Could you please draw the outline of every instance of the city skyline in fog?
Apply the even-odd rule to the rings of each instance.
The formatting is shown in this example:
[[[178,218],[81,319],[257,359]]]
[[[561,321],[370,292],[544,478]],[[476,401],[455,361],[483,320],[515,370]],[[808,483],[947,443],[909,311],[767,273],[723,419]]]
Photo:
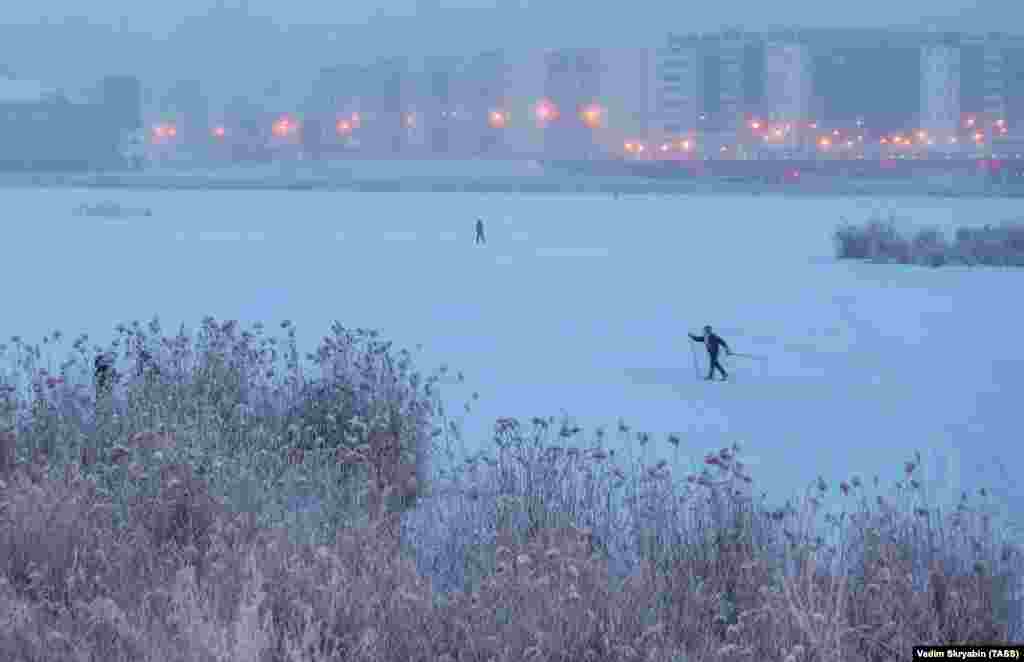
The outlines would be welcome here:
[[[179,80],[198,79],[213,98],[259,93],[276,85],[282,99],[298,99],[322,67],[392,55],[470,54],[494,48],[527,49],[590,46],[660,47],[666,32],[714,31],[728,25],[755,31],[783,27],[888,27],[988,32],[1024,23],[1024,6],[990,0],[915,0],[902,3],[885,3],[875,0],[840,5],[802,0],[769,7],[762,3],[722,3],[696,8],[659,0],[628,5],[565,0],[554,6],[533,0],[400,0],[392,2],[346,2],[343,6],[296,2],[285,6],[265,0],[183,0],[138,11],[138,4],[120,0],[103,0],[90,4],[88,15],[72,0],[42,0],[5,9],[5,24],[0,26],[0,70],[70,90],[88,87],[105,74],[138,75],[153,94],[160,94]]]

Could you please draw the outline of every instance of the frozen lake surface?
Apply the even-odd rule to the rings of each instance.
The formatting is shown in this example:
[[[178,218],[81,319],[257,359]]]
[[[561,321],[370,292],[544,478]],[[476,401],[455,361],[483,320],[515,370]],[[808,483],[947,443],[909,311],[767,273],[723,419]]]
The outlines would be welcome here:
[[[613,432],[618,418],[656,437],[651,455],[672,458],[664,434],[681,433],[686,454],[696,462],[708,450],[741,441],[750,457],[758,489],[785,499],[822,474],[832,482],[856,473],[895,481],[905,460],[919,449],[946,499],[983,484],[999,487],[1005,499],[1019,494],[996,470],[995,457],[1011,470],[1024,464],[1017,407],[1024,388],[1020,270],[910,267],[836,262],[831,236],[841,216],[860,223],[875,209],[907,217],[913,225],[985,225],[1019,216],[1020,203],[1010,200],[791,198],[779,196],[611,196],[291,192],[179,192],[4,189],[4,298],[0,338],[18,334],[35,341],[55,329],[105,342],[117,322],[160,316],[166,329],[197,325],[205,314],[244,322],[294,320],[304,350],[310,350],[335,319],[349,327],[376,327],[402,347],[425,346],[418,365],[427,371],[444,362],[466,374],[466,385],[446,388],[457,407],[475,390],[481,395],[464,424],[469,444],[488,440],[496,417],[570,414],[587,429],[603,423]],[[737,351],[764,356],[764,360],[726,358],[734,383],[707,383],[696,378],[687,333],[710,323]],[[73,208],[102,201],[153,209],[153,217],[114,219],[74,216]],[[487,246],[473,246],[473,222],[478,215],[487,222]]]

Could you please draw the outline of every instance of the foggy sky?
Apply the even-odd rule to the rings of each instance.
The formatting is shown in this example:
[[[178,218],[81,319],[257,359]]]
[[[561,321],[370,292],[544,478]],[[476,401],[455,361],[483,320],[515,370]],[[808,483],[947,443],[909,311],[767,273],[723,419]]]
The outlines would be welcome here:
[[[359,23],[375,15],[399,16],[415,14],[418,5],[454,8],[509,6],[529,8],[538,15],[592,17],[584,31],[612,32],[625,25],[659,27],[667,20],[676,23],[686,22],[699,29],[711,29],[722,23],[745,23],[752,28],[771,23],[783,24],[838,25],[849,23],[864,25],[915,24],[923,16],[953,19],[960,17],[971,23],[988,23],[993,30],[1024,21],[1024,7],[1013,0],[862,0],[839,2],[824,0],[785,0],[775,3],[732,0],[712,3],[691,3],[672,0],[643,0],[639,2],[604,2],[592,0],[351,0],[344,2],[311,1],[283,3],[278,0],[176,0],[164,3],[140,3],[136,0],[94,0],[86,5],[78,0],[37,0],[31,3],[5,3],[4,23],[28,23],[44,20],[59,22],[70,16],[87,16],[91,21],[123,26],[129,29],[166,33],[188,16],[201,15],[217,4],[230,6],[247,5],[249,12],[271,18],[280,25],[311,23]],[[987,13],[992,20],[983,20]]]
[[[109,72],[135,74],[154,87],[172,84],[175,79],[196,78],[222,96],[251,90],[274,80],[284,80],[284,96],[295,96],[320,67],[345,62],[366,62],[380,55],[467,54],[490,48],[542,48],[584,46],[660,46],[666,32],[712,31],[727,25],[753,30],[790,26],[921,27],[932,24],[941,30],[995,31],[1024,26],[1024,3],[1013,0],[849,0],[786,0],[776,3],[738,1],[690,3],[678,0],[643,0],[636,2],[593,0],[369,0],[282,2],[275,0],[186,0],[158,3],[131,0],[36,0],[31,3],[7,3],[0,27],[0,68],[59,87],[86,86]]]

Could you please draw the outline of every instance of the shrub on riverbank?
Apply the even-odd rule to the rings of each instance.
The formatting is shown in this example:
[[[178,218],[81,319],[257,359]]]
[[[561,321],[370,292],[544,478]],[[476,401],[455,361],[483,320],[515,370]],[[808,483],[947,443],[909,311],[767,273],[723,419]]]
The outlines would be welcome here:
[[[888,660],[913,645],[959,641],[1007,641],[1021,638],[1021,553],[998,536],[986,505],[966,496],[951,513],[928,506],[919,481],[919,457],[908,462],[893,493],[853,476],[832,486],[816,480],[800,503],[774,509],[752,495],[752,479],[738,445],[704,455],[701,466],[683,475],[678,455],[700,439],[655,439],[620,422],[613,436],[600,429],[588,438],[569,419],[497,420],[488,449],[427,475],[428,457],[416,461],[415,429],[436,440],[459,432],[436,399],[437,377],[422,381],[370,332],[349,336],[341,329],[320,345],[333,359],[323,375],[339,375],[336,394],[301,372],[290,330],[283,375],[270,378],[258,352],[275,348],[207,319],[197,342],[162,341],[159,332],[121,334],[122,368],[148,348],[150,367],[126,375],[109,402],[94,403],[89,386],[74,387],[75,364],[40,373],[43,352],[18,341],[10,354],[18,358],[0,393],[11,428],[0,436],[0,637],[0,658],[14,660],[343,660],[350,661],[575,660]],[[318,496],[323,509],[304,525],[284,510],[283,501],[295,494]],[[845,503],[842,513],[824,512],[823,499],[833,492]],[[377,429],[399,430],[397,458]],[[418,447],[438,462],[445,449],[436,444]]]
[[[888,221],[873,219],[861,226],[845,223],[838,228],[834,234],[838,259],[858,259],[937,267],[947,265],[1024,266],[1024,223],[1008,222],[996,227],[971,228],[963,227],[957,229],[951,242],[938,228],[924,228],[907,238],[896,229],[894,220],[891,216]]]

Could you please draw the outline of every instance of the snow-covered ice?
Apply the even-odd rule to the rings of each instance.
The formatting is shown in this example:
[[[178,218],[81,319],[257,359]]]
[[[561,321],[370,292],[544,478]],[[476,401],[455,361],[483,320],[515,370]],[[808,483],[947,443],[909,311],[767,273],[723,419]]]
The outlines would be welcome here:
[[[196,325],[205,314],[249,322],[293,319],[308,350],[337,319],[349,327],[377,327],[400,346],[425,345],[418,363],[427,370],[445,362],[466,374],[466,385],[446,387],[455,404],[481,393],[464,425],[469,443],[487,439],[497,416],[573,415],[587,429],[601,422],[613,432],[617,418],[658,436],[681,432],[687,456],[697,461],[706,450],[739,441],[754,458],[758,489],[785,499],[821,474],[833,482],[855,473],[895,480],[905,460],[919,448],[946,498],[982,484],[1007,487],[1003,497],[1024,497],[1011,483],[1013,468],[1024,465],[1017,409],[1024,386],[1020,294],[1024,289],[1024,271],[1007,269],[927,268],[835,262],[831,235],[841,217],[860,222],[876,207],[908,218],[911,225],[985,225],[1017,216],[1020,203],[1005,199],[928,199],[788,198],[780,196],[647,196],[366,193],[296,192],[108,191],[103,196],[129,208],[151,207],[155,215],[116,225],[70,213],[80,204],[96,204],[96,191],[5,189],[4,266],[6,281],[0,338],[39,338],[55,329],[106,340],[116,322],[160,316],[167,328]],[[707,383],[696,378],[687,333],[710,323],[736,350],[765,357],[725,359],[734,383]],[[487,221],[487,246],[473,246],[473,223],[478,216]],[[1000,477],[993,458],[1001,459],[1012,475]],[[671,446],[661,441],[655,445],[671,461]]]

